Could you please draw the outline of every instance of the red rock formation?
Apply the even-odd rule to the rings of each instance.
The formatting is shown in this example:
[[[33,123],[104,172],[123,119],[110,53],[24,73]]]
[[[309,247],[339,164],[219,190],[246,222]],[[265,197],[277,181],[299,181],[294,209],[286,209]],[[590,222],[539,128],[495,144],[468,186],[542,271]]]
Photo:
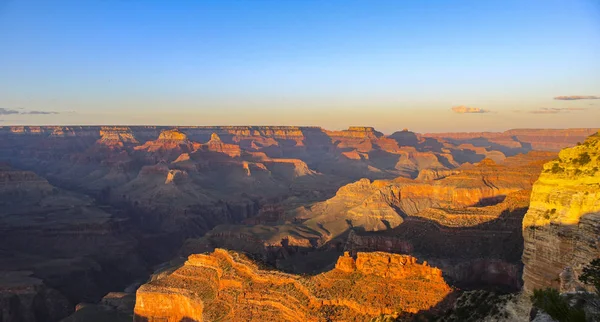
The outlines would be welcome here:
[[[200,149],[211,152],[221,153],[225,154],[230,157],[239,157],[241,154],[241,150],[238,145],[230,144],[226,144],[222,142],[220,138],[216,133],[212,133],[210,139],[207,143],[200,146]]]
[[[154,280],[138,288],[135,310],[135,321],[179,321],[183,319],[191,319],[197,321],[242,321],[259,320],[290,321],[353,320],[366,320],[382,314],[397,314],[403,312],[414,312],[430,308],[443,300],[451,291],[441,276],[441,270],[417,263],[414,257],[383,253],[358,253],[356,260],[346,255],[339,259],[335,269],[312,277],[305,277],[260,269],[257,265],[238,253],[218,249],[208,255],[191,255],[185,265],[165,276]]]
[[[162,160],[171,161],[181,154],[193,151],[196,149],[197,145],[190,141],[184,133],[176,129],[171,130],[166,130],[161,132],[157,140],[153,141],[149,141],[142,145],[134,147],[136,151],[145,152],[150,156],[154,156],[154,161]]]
[[[131,145],[139,143],[135,138],[130,128],[126,127],[103,127],[100,131],[100,139],[95,143],[102,145],[110,147],[121,148],[127,145]]]

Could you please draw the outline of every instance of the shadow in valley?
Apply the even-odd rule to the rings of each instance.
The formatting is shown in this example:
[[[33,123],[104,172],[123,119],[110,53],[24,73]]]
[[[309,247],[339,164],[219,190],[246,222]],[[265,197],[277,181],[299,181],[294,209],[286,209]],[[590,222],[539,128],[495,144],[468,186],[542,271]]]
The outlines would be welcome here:
[[[441,225],[430,220],[419,218],[408,219],[411,223],[403,232],[397,228],[382,233],[366,232],[360,232],[361,236],[371,237],[376,236],[394,236],[406,239],[406,229],[413,230],[426,227],[427,233],[439,232],[437,238],[428,240],[421,240],[422,246],[413,241],[413,248],[423,251],[423,247],[430,246],[436,249],[445,245],[443,241],[453,236],[457,236],[458,240],[449,240],[445,249],[437,249],[444,253],[449,252],[448,256],[459,256],[458,253],[462,253],[461,260],[467,260],[491,253],[495,259],[513,262],[520,259],[523,247],[523,237],[508,245],[502,239],[496,240],[493,236],[487,238],[492,239],[479,246],[484,248],[469,247],[468,242],[474,242],[478,239],[477,234],[471,237],[459,237],[467,229],[476,229],[491,235],[512,234],[520,230],[520,225],[515,229],[515,221],[521,222],[523,216],[527,209],[523,207],[518,207],[511,210],[504,210],[497,219],[471,227],[457,228]],[[458,287],[448,294],[431,308],[412,313],[404,312],[394,320],[407,322],[422,321],[438,321],[443,317],[453,321],[480,321],[487,317],[493,316],[502,320],[509,320],[515,316],[509,316],[507,311],[502,311],[501,306],[510,298],[502,296],[507,292],[515,291],[515,289],[499,287],[487,287],[479,281],[470,287],[457,284],[453,285]],[[577,252],[586,253],[585,246],[597,251],[598,244],[590,244],[588,239],[582,235],[587,231],[598,231],[600,227],[600,213],[590,213],[581,217],[580,224],[576,225],[564,225],[553,223],[547,225],[527,227],[525,231],[532,234],[540,234],[542,230],[548,231],[552,234],[559,234],[568,241],[577,241],[569,247],[560,249],[563,254],[560,259],[563,266],[569,261],[578,257]],[[560,272],[560,266],[552,269],[556,275],[555,279],[546,278],[547,286],[559,287],[558,283]],[[419,254],[414,250],[409,253],[422,261],[427,260],[431,266],[438,266],[428,260],[428,256]],[[137,315],[134,320],[148,322],[163,321],[159,318],[153,319]],[[480,291],[464,293],[471,288],[477,289]],[[179,321],[195,321],[189,318],[184,318]],[[501,248],[505,248],[505,252],[496,254]],[[355,228],[351,230],[356,234],[360,230]],[[495,248],[490,242],[498,243]],[[498,278],[499,276],[489,275],[488,277]],[[478,274],[470,270],[468,274]],[[519,269],[517,276],[522,276]],[[477,278],[485,277],[480,274]],[[597,236],[590,236],[591,240]],[[549,272],[545,266],[545,273]],[[460,296],[461,300],[457,301]]]
[[[255,248],[259,253],[249,252],[245,245],[225,247],[231,250],[241,251],[271,268],[291,273],[313,275],[332,269],[340,255],[347,250],[354,256],[358,252],[380,251],[410,255],[441,269],[449,283],[462,289],[487,289],[508,292],[517,291],[523,285],[521,280],[523,241],[521,226],[527,207],[515,207],[501,211],[497,217],[486,222],[481,222],[480,214],[468,214],[463,216],[473,216],[473,225],[466,227],[453,227],[452,218],[444,224],[434,220],[422,217],[405,215],[403,223],[394,228],[384,224],[388,229],[377,232],[365,231],[364,227],[350,223],[342,234],[320,246],[314,241],[310,241],[310,246],[293,245],[287,238],[282,239],[280,244]],[[306,237],[295,234],[294,239],[299,240]],[[459,224],[464,224],[464,217]]]
[[[367,232],[355,229],[351,238],[347,242],[344,248],[354,254],[361,251],[382,251],[408,254],[441,269],[449,282],[455,286],[468,289],[478,289],[485,288],[506,291],[516,291],[522,286],[521,277],[522,265],[520,260],[523,249],[523,238],[521,230],[521,222],[528,208],[522,207],[510,210],[506,209],[495,219],[468,227],[455,227],[444,225],[430,219],[414,216],[405,216],[405,222],[393,229],[380,232]]]

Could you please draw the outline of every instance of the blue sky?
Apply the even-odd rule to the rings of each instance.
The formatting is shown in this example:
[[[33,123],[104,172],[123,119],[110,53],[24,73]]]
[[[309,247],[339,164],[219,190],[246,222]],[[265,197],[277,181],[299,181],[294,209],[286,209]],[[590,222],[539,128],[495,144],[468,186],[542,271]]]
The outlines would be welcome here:
[[[600,96],[600,2],[595,0],[419,1],[157,1],[153,0],[51,1],[0,0],[0,108],[8,110],[53,112],[57,114],[0,113],[0,124],[267,124],[318,125],[336,129],[352,125],[373,125],[387,132],[406,127],[421,131],[498,130],[516,127],[600,127],[600,99],[554,100],[555,96]],[[455,106],[474,107],[489,113],[453,113]]]

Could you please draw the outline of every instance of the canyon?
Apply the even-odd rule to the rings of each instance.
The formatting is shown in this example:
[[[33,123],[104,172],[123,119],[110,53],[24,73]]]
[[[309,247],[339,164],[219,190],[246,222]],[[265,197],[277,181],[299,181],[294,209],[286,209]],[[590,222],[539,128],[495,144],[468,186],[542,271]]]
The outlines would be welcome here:
[[[58,321],[70,315],[71,322],[89,313],[101,321],[131,318],[134,302],[136,321],[191,319],[197,321],[270,319],[283,320],[357,320],[441,310],[462,290],[481,289],[511,292],[549,286],[570,290],[583,288],[575,281],[584,263],[597,255],[598,215],[597,134],[595,129],[541,130],[511,130],[501,133],[464,133],[420,134],[402,130],[387,136],[371,127],[351,127],[347,130],[331,131],[315,127],[267,126],[173,127],[139,126],[0,126],[0,321]],[[387,290],[382,298],[374,296],[381,287]],[[277,295],[289,291],[288,298]]]
[[[287,211],[280,210],[279,216],[257,225],[220,225],[200,238],[186,240],[181,255],[205,252],[218,247],[237,250],[252,254],[283,270],[293,272],[308,272],[332,265],[326,259],[342,251],[348,251],[352,254],[362,251],[380,251],[409,254],[434,264],[443,269],[445,277],[463,287],[474,286],[516,290],[521,287],[520,277],[521,271],[520,260],[523,244],[521,233],[522,219],[528,207],[530,190],[545,162],[553,158],[556,154],[547,152],[532,152],[528,154],[506,158],[504,162],[497,164],[488,158],[476,165],[466,165],[454,169],[443,177],[431,180],[397,178],[390,180],[361,180],[341,187],[333,198]]]

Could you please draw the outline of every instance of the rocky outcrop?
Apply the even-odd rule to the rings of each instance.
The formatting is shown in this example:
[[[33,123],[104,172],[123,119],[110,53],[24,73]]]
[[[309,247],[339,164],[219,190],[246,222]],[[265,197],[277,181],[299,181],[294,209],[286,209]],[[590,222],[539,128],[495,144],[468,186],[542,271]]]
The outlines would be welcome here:
[[[419,180],[427,181],[431,181],[441,179],[446,177],[450,175],[458,174],[459,172],[458,170],[438,169],[424,169],[419,172],[419,174],[416,179]]]
[[[591,136],[582,144],[561,151],[557,160],[545,164],[542,173],[533,188],[529,210],[523,220],[523,233],[525,245],[523,253],[524,272],[523,276],[525,291],[532,291],[537,288],[553,287],[565,291],[571,291],[583,287],[578,281],[578,277],[581,273],[582,267],[594,259],[600,257],[600,200],[600,133]]]
[[[239,146],[234,144],[226,144],[222,142],[220,138],[216,133],[212,133],[209,141],[205,144],[201,145],[200,149],[204,149],[209,152],[222,153],[228,156],[233,158],[241,156],[241,150]]]
[[[187,319],[197,321],[248,321],[253,320],[296,321],[349,320],[367,320],[382,314],[396,315],[403,312],[415,312],[430,308],[443,300],[451,290],[441,276],[441,271],[426,264],[417,264],[414,257],[382,253],[359,253],[355,259],[347,255],[341,257],[333,270],[313,276],[300,276],[264,270],[244,256],[238,253],[217,249],[212,254],[191,255],[185,264],[171,273],[148,283],[138,288],[135,309],[135,321],[179,321]]]
[[[145,144],[135,147],[135,151],[144,152],[147,159],[157,161],[162,160],[171,161],[177,158],[182,153],[193,152],[196,148],[198,146],[188,139],[186,134],[177,129],[163,130],[155,141],[147,141]]]
[[[139,143],[135,138],[130,128],[126,127],[102,127],[99,133],[101,137],[96,143],[110,147],[117,147],[121,148],[127,145],[133,145]]]

